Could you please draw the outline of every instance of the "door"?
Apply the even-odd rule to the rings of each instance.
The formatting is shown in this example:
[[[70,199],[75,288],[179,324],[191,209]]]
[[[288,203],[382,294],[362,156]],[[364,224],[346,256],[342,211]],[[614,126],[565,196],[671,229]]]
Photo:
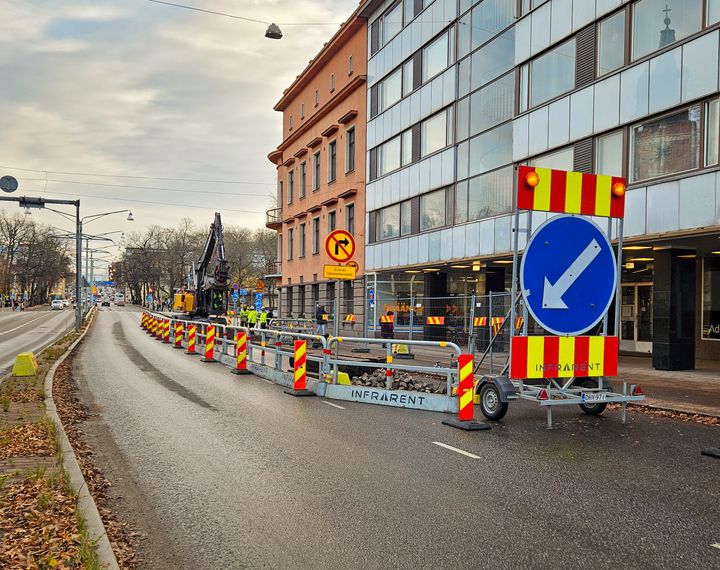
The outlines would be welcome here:
[[[639,283],[637,284],[623,284],[621,291],[621,333],[620,348],[625,351],[652,354],[652,283]]]

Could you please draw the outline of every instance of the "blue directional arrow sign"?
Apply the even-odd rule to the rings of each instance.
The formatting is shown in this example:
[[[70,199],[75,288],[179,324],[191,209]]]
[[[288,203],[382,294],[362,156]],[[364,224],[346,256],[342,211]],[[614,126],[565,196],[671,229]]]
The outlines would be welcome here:
[[[524,300],[530,313],[541,326],[550,332],[559,335],[576,335],[584,333],[599,323],[606,313],[615,295],[617,271],[616,260],[612,247],[606,236],[596,224],[585,218],[573,216],[558,216],[548,220],[533,234],[524,251],[520,269],[520,284]]]

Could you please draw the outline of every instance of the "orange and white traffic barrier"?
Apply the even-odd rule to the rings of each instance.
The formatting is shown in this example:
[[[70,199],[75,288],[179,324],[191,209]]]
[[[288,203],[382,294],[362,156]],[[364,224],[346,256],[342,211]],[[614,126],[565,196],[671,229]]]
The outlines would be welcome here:
[[[215,340],[215,326],[211,324],[206,326],[205,337],[205,356],[200,360],[203,362],[210,363],[218,361],[214,358]]]
[[[307,389],[307,340],[294,340],[294,366],[293,389],[284,392],[294,396],[314,396],[315,394]]]
[[[247,350],[248,346],[247,339],[247,335],[245,331],[238,331],[236,333],[235,343],[236,347],[236,367],[231,372],[236,375],[251,374],[251,371],[247,369]]]
[[[191,355],[197,354],[196,349],[196,326],[193,322],[188,325],[188,345],[187,349],[185,353]]]
[[[474,376],[474,358],[472,354],[461,354],[458,358],[458,380],[459,380],[457,392],[458,400],[458,413],[457,418],[442,421],[443,424],[467,431],[476,431],[490,429],[489,425],[474,420],[474,393],[475,389]]]
[[[173,348],[178,349],[183,349],[182,343],[183,337],[183,325],[181,321],[175,321],[175,329],[174,344]]]
[[[170,332],[171,324],[169,319],[166,319],[164,322],[163,338],[163,342],[168,344],[171,342],[170,337]]]

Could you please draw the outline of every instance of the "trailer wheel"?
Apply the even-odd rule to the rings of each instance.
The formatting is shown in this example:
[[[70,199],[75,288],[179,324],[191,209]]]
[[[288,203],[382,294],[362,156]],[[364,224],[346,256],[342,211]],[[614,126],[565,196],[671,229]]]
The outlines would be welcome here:
[[[480,405],[483,415],[490,420],[497,421],[503,418],[507,412],[508,406],[508,402],[502,402],[498,388],[493,383],[487,383],[482,386],[480,393]]]
[[[607,407],[607,403],[603,402],[591,404],[579,404],[579,406],[584,413],[590,415],[599,415],[603,413]],[[579,387],[588,388],[598,388],[596,381],[588,378],[581,381],[577,383]]]

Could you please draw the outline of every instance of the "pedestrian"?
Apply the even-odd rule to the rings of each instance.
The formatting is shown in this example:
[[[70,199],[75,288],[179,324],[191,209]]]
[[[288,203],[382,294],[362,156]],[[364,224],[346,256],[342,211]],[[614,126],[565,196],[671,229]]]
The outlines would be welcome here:
[[[248,311],[247,316],[248,328],[252,329],[256,328],[257,322],[257,312],[254,306],[251,306]]]
[[[259,322],[261,330],[262,329],[267,329],[268,321],[268,314],[267,310],[264,306],[261,310],[259,317]]]
[[[243,305],[241,310],[240,313],[240,326],[244,328],[248,327],[248,310],[247,305]]]
[[[394,311],[387,311],[384,319],[382,316],[380,320],[381,336],[384,339],[394,339]]]
[[[315,334],[322,336],[327,336],[326,330],[327,320],[327,316],[324,305],[318,305],[316,312],[316,329]]]

